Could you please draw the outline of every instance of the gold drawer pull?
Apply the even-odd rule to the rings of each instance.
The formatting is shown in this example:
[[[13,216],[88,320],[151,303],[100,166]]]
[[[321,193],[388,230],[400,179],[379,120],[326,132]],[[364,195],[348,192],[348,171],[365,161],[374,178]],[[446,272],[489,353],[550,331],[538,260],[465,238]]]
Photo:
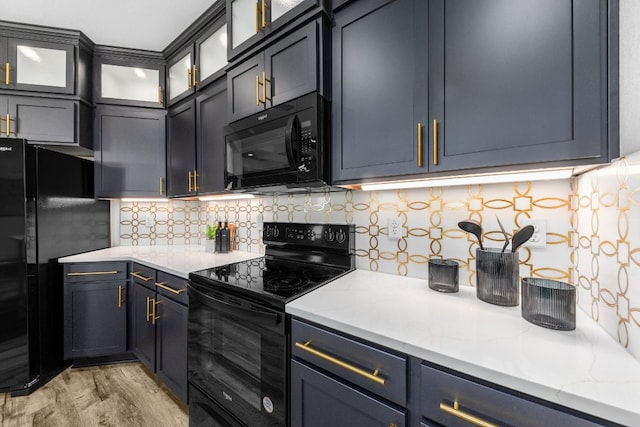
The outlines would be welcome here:
[[[10,65],[11,64],[7,63],[5,65],[5,83],[6,85],[10,85]]]
[[[117,269],[112,271],[102,271],[82,272],[73,272],[67,273],[67,276],[80,276],[101,275],[111,275],[116,274],[118,273]]]
[[[161,288],[173,293],[177,295],[179,295],[183,292],[186,291],[186,288],[181,289],[177,290],[165,285],[168,282],[159,282],[161,283],[156,282],[155,285]]]
[[[151,298],[147,296],[146,301],[146,321],[149,322],[150,320],[151,313],[150,309],[150,305],[152,300]]]
[[[310,341],[303,344],[298,342],[294,343],[296,347],[308,352],[320,358],[337,365],[349,371],[364,377],[381,385],[385,385],[385,380],[377,375],[380,371],[376,370],[372,373],[370,373],[352,365],[340,360],[333,357],[327,354],[317,350],[309,347]]]
[[[451,415],[475,425],[482,427],[496,427],[496,425],[488,422],[477,417],[460,410],[459,407],[459,403],[455,400],[452,407],[444,403],[440,403],[440,409],[445,412]]]
[[[138,272],[131,272],[130,275],[137,278],[142,280],[146,282],[152,280],[152,278],[151,277],[147,277],[143,276]]]

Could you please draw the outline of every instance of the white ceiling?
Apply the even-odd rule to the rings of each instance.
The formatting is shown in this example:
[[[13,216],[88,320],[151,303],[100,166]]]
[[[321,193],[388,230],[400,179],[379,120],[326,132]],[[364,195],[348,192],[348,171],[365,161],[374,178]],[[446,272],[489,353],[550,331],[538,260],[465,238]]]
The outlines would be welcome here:
[[[96,44],[161,51],[217,0],[186,0],[182,1],[168,0],[17,0],[0,0],[0,20],[48,26],[82,31]]]

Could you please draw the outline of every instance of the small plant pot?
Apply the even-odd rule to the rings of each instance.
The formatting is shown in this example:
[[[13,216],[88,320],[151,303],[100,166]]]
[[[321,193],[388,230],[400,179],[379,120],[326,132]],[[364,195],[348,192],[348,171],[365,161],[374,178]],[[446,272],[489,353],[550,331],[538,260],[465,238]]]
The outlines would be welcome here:
[[[215,247],[215,240],[213,239],[206,239],[205,242],[205,251],[208,252],[212,252],[213,254]]]

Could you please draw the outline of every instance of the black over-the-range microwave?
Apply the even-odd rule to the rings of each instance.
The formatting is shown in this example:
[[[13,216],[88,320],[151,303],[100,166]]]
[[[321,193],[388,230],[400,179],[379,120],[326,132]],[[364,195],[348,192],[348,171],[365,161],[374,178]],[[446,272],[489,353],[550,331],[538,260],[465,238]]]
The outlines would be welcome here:
[[[318,93],[314,92],[233,123],[225,127],[225,189],[257,193],[266,192],[287,192],[320,189],[327,187],[330,180],[330,165],[328,140],[330,111],[328,102]]]

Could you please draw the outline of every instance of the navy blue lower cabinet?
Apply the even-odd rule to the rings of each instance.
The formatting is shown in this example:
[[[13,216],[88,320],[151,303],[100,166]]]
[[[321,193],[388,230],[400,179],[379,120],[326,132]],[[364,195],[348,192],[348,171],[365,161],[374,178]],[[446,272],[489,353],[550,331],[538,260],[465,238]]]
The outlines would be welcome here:
[[[102,263],[98,264],[64,264],[64,359],[72,359],[96,357],[125,353],[127,349],[127,296],[126,263]]]
[[[133,299],[132,303],[133,317],[132,333],[133,337],[133,346],[132,351],[145,366],[155,372],[156,367],[155,358],[155,321],[152,320],[152,312],[154,299],[156,292],[135,282],[133,284]]]
[[[170,299],[161,297],[159,293],[157,296],[156,321],[156,373],[160,379],[172,389],[183,401],[187,402],[187,338],[188,308]]]
[[[185,280],[139,264],[133,264],[132,320],[131,333],[132,351],[147,368],[153,372],[183,401],[187,402],[188,391],[187,382],[187,339],[188,303]]]
[[[291,426],[296,427],[345,427],[362,426],[373,427],[377,426],[384,427],[394,426],[401,427],[406,426],[406,412],[382,401],[351,386],[293,359],[291,365]]]
[[[493,425],[527,427],[550,426],[577,427],[591,427],[604,425],[597,422],[539,403],[524,398],[453,374],[431,365],[423,364],[421,368],[421,394],[420,398],[421,412],[426,426],[431,426],[427,420],[432,420],[448,427],[467,427],[471,425]]]

